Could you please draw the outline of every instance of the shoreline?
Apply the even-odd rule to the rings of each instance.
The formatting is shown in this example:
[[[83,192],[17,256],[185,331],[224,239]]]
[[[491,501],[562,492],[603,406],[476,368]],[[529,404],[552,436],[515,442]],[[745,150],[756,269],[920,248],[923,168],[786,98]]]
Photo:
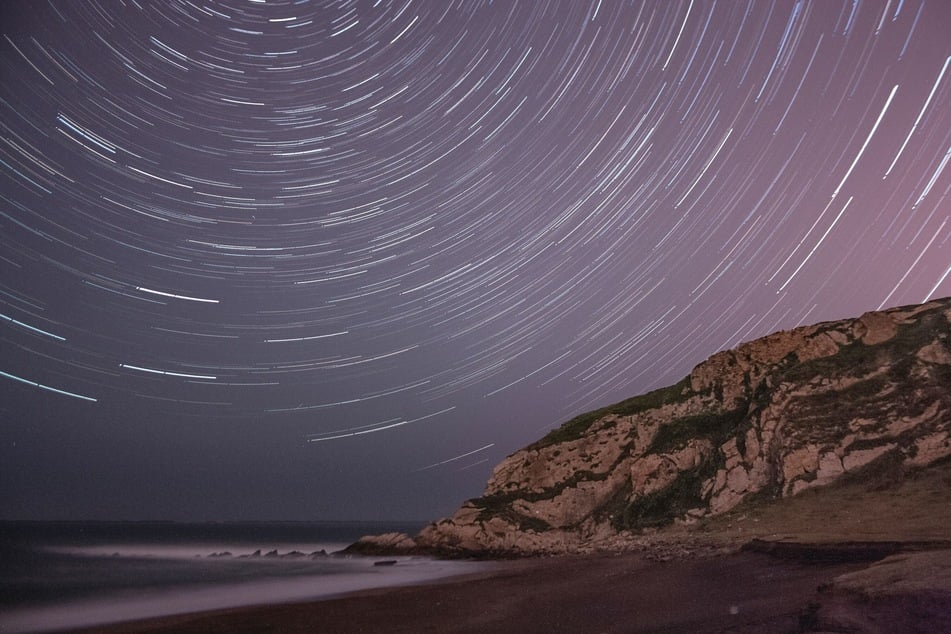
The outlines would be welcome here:
[[[106,629],[140,621],[170,619],[198,614],[327,600],[364,592],[371,593],[397,587],[438,583],[444,580],[480,575],[493,564],[486,562],[463,562],[414,556],[389,559],[358,556],[331,557],[327,560],[338,562],[341,567],[335,571],[322,566],[319,571],[301,574],[285,574],[281,562],[270,560],[273,574],[261,569],[253,575],[242,578],[242,569],[235,569],[236,577],[153,586],[111,590],[92,596],[79,596],[52,602],[42,600],[11,605],[0,613],[0,632],[59,632]],[[299,565],[296,559],[286,562],[291,566]]]
[[[159,620],[213,612],[254,609],[268,606],[328,600],[365,592],[369,593],[406,586],[424,586],[445,580],[479,575],[493,564],[486,562],[460,562],[421,557],[402,557],[386,560],[370,557],[339,557],[345,567],[342,571],[296,575],[259,575],[251,578],[180,584],[112,591],[95,596],[81,596],[52,603],[42,601],[12,605],[0,613],[0,632],[58,632],[105,629],[145,620]]]
[[[263,631],[298,631],[285,625],[286,616],[281,615],[275,620],[266,614],[272,611],[290,612],[336,602],[354,603],[374,600],[402,590],[419,591],[429,588],[483,581],[493,579],[507,565],[524,563],[528,560],[484,560],[476,563],[491,565],[492,569],[455,574],[412,582],[398,583],[337,592],[307,599],[267,602],[120,621],[69,629],[74,634],[107,634],[157,632],[228,632],[235,631],[258,632],[262,621],[269,623],[270,627],[265,627]],[[313,622],[308,628],[300,631],[313,631]],[[68,630],[51,630],[53,634]]]
[[[132,634],[174,632],[310,632],[315,630],[339,632],[519,632],[607,632],[795,631],[817,588],[841,574],[860,570],[867,564],[854,562],[813,564],[779,559],[762,553],[738,552],[710,557],[655,561],[640,553],[626,552],[500,561],[492,569],[418,584],[369,589],[314,601],[242,607],[148,619],[77,630],[86,634]]]
[[[404,585],[369,588],[313,600],[238,607],[130,621],[76,630],[84,634],[139,634],[330,631],[341,634],[375,632],[399,633],[448,632],[460,634],[577,632],[610,634],[664,632],[794,633],[833,630],[841,624],[864,624],[882,631],[951,631],[951,550],[946,543],[890,542],[883,553],[882,542],[842,542],[808,544],[787,542],[777,549],[759,544],[716,554],[696,552],[673,558],[658,557],[649,550],[500,560],[483,570]]]

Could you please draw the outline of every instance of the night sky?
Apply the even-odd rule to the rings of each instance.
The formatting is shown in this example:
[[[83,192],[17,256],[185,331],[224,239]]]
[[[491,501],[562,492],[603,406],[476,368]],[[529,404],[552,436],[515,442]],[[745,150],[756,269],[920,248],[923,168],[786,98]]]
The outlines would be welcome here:
[[[675,382],[712,353],[781,329],[951,295],[951,2],[940,0],[481,1],[39,1],[3,2],[0,28],[0,519],[436,519],[480,492],[495,463],[578,413]]]

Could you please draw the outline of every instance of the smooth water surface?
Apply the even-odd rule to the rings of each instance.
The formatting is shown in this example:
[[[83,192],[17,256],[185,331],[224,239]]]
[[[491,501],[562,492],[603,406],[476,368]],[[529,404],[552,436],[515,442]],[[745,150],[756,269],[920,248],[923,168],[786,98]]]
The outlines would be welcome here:
[[[420,524],[334,523],[57,523],[0,522],[0,632],[46,631],[158,616],[249,605],[311,600],[374,587],[411,584],[474,571],[479,564],[440,561],[422,557],[397,557],[395,566],[375,566],[379,559],[334,554],[365,534],[394,531],[415,532]]]

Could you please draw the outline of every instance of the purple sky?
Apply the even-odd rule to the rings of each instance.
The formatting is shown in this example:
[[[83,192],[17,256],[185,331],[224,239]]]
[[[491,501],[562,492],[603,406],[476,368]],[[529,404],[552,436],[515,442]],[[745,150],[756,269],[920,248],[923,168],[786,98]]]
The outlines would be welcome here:
[[[675,382],[710,354],[774,331],[951,294],[951,3],[940,0],[478,2],[98,1],[50,2],[4,2],[0,19],[0,337],[0,518],[149,519],[432,519],[480,493],[494,463],[577,413]]]

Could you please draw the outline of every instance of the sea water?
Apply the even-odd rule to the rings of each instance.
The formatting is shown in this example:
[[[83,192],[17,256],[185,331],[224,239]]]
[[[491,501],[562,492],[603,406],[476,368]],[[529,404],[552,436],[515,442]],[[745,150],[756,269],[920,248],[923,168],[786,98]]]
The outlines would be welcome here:
[[[423,557],[367,557],[342,555],[338,552],[363,535],[396,531],[414,533],[421,527],[419,523],[212,523],[190,524],[158,522],[107,523],[97,522],[0,522],[0,632],[30,632],[72,628],[160,616],[241,606],[313,600],[374,587],[411,584],[474,571],[480,564],[442,561]]]

